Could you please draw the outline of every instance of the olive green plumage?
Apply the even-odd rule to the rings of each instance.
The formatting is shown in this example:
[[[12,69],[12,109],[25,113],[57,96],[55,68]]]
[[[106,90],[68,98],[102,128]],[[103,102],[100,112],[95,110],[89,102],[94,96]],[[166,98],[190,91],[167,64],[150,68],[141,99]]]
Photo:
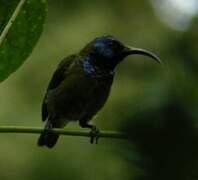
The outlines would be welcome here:
[[[90,76],[87,76],[83,68],[82,61],[83,63],[83,57],[73,55],[64,59],[59,65],[53,76],[44,99],[42,109],[42,119],[44,122],[47,118],[48,123],[47,124],[46,129],[55,128],[61,128],[65,126],[69,121],[75,121],[79,120],[82,126],[88,122],[97,112],[105,103],[110,91],[111,86],[113,79],[113,74],[109,74],[108,76],[98,78]],[[48,132],[40,136],[39,145],[46,145],[52,147],[56,142],[58,135]],[[43,137],[47,139],[43,141]]]
[[[50,148],[54,146],[57,141],[59,135],[49,131],[53,128],[62,128],[70,121],[79,121],[80,126],[88,128],[95,129],[95,126],[89,124],[89,122],[92,118],[103,106],[108,98],[113,80],[114,72],[115,67],[127,56],[131,54],[141,54],[149,56],[158,61],[160,60],[153,54],[147,51],[135,48],[126,47],[112,36],[104,36],[95,39],[83,48],[78,54],[70,56],[62,60],[54,74],[50,82],[43,101],[42,110],[42,120],[47,121],[45,128],[38,141],[38,145],[41,146],[45,145]]]

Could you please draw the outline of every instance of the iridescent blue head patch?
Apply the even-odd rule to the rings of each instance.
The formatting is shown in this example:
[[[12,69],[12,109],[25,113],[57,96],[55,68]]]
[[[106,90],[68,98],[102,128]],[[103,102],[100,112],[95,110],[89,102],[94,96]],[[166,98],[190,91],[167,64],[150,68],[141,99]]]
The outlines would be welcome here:
[[[103,57],[110,59],[114,57],[116,52],[114,50],[112,46],[110,46],[114,44],[112,43],[115,43],[116,40],[111,36],[102,36],[104,37],[96,38],[96,39],[94,43],[94,48],[97,53]]]

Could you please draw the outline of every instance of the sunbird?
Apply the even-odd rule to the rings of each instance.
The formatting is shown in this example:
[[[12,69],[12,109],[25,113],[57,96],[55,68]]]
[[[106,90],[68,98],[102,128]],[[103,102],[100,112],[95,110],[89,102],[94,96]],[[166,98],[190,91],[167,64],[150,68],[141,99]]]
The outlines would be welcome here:
[[[161,60],[156,55],[149,51],[142,49],[126,46],[113,36],[108,35],[95,38],[95,39],[90,42],[81,50],[76,54],[68,56],[61,61],[53,75],[45,94],[42,106],[42,120],[47,122],[46,123],[45,127],[38,140],[38,146],[46,146],[51,149],[57,142],[59,135],[50,130],[54,128],[64,128],[69,121],[78,121],[80,126],[83,128],[91,128],[91,143],[93,143],[99,132],[95,125],[89,123],[93,117],[104,105],[109,95],[113,80],[116,66],[121,62],[129,55],[133,55],[137,54],[147,56],[161,64]]]

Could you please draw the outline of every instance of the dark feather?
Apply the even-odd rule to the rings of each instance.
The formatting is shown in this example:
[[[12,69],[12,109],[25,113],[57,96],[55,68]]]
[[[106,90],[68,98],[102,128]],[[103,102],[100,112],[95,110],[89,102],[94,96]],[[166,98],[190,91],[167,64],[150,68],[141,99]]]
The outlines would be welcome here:
[[[57,70],[54,73],[47,89],[47,91],[43,101],[42,108],[42,121],[45,121],[47,118],[49,114],[47,109],[47,105],[46,102],[45,102],[48,91],[49,91],[58,87],[63,80],[65,79],[65,75],[67,70],[68,69],[75,58],[75,55],[72,55],[62,60],[58,66]]]
[[[58,139],[59,135],[60,134],[56,134],[52,132],[51,131],[52,127],[53,129],[53,124],[49,121],[48,121],[43,132],[41,134],[39,138],[37,143],[39,147],[40,146],[47,146],[48,148],[52,148],[56,143]]]
[[[42,121],[45,121],[47,119],[48,115],[47,106],[45,102],[43,100],[42,109]],[[45,98],[44,97],[44,99],[45,99]]]
[[[68,69],[75,58],[75,55],[71,55],[73,56],[70,56],[62,60],[58,66],[58,67],[54,74],[53,75],[48,87],[47,91],[53,89],[54,89],[65,79],[65,75],[67,70]]]

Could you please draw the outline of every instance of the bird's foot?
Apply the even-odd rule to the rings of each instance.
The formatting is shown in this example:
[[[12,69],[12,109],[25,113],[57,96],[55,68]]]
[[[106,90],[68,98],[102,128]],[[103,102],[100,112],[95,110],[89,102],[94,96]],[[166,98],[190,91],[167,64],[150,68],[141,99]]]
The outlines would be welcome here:
[[[95,144],[99,143],[98,142],[100,132],[99,129],[98,130],[96,126],[93,126],[91,129],[90,134],[91,139],[90,137],[90,143],[93,144],[95,140]]]

